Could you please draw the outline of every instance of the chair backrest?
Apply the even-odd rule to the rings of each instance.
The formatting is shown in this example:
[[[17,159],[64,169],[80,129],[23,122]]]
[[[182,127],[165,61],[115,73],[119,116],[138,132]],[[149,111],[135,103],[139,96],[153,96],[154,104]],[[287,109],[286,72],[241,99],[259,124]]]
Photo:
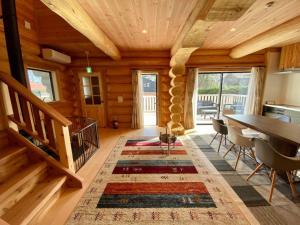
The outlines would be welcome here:
[[[213,127],[215,131],[221,134],[226,135],[228,134],[227,126],[225,124],[223,120],[219,119],[210,118],[212,119]]]
[[[261,139],[255,139],[255,147],[256,157],[260,160],[266,165],[276,170],[280,170],[289,171],[293,170],[300,169],[300,161],[294,159],[296,158],[292,157],[288,157],[281,154],[269,143],[265,140]]]
[[[231,142],[242,147],[250,147],[248,148],[254,147],[254,143],[248,138],[243,136],[242,133],[241,129],[237,127],[229,126],[228,127],[228,137]]]
[[[214,102],[210,100],[200,100],[198,103],[199,106],[214,106]]]

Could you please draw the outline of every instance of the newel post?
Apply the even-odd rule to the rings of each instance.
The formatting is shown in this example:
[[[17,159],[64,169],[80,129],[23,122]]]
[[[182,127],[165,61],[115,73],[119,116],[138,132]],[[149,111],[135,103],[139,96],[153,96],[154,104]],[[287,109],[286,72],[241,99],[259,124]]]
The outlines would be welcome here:
[[[74,172],[75,172],[75,168],[74,166],[72,150],[71,146],[69,130],[68,127],[63,125],[57,121],[54,121],[54,126],[56,137],[56,148],[59,152],[60,161],[62,164],[64,166]]]

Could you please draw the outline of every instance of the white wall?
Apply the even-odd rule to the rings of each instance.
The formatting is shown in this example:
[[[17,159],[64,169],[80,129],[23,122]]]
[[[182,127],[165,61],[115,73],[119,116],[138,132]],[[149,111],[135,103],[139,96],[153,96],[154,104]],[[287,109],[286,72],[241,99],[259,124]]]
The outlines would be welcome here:
[[[278,71],[279,60],[280,56],[280,52],[269,52],[268,58],[268,62],[266,79],[264,95],[263,100],[263,104],[267,101],[275,101],[276,104],[284,104],[289,105],[300,106],[300,73],[280,74],[277,73]]]
[[[282,99],[283,101],[281,94],[282,84],[282,80],[283,78],[281,74],[276,74],[278,71],[280,56],[280,52],[268,52],[267,59],[267,68],[265,86],[264,92],[263,103],[267,101],[272,101],[276,103],[277,104],[282,104]]]
[[[291,73],[293,74],[289,74],[283,75],[282,84],[281,95],[282,93],[282,100],[283,104],[298,106],[300,106],[300,73]]]

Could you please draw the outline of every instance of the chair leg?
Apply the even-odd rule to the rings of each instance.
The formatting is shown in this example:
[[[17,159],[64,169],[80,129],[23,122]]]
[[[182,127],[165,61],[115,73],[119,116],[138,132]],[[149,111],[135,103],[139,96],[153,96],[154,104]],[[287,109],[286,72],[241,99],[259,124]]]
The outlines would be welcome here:
[[[255,154],[254,150],[251,148],[249,148],[251,152],[251,154],[256,163],[257,164],[258,164]]]
[[[232,144],[232,145],[224,155],[223,158],[225,158],[228,153],[234,148],[235,144]]]
[[[248,176],[246,180],[248,181],[254,174],[255,176],[255,173],[265,164],[262,163],[258,165],[252,173]]]
[[[270,193],[269,198],[269,202],[271,202],[274,189],[276,181],[276,172],[274,169],[272,175],[272,180]]]
[[[209,145],[211,145],[217,136],[218,134],[217,132],[216,134],[213,138]]]
[[[296,197],[297,195],[297,193],[294,183],[292,179],[291,172],[290,171],[286,171],[286,174],[288,178],[292,194],[293,197]]]
[[[225,136],[225,147],[227,144],[226,142],[227,138],[225,134]]]
[[[218,148],[218,153],[219,153],[222,142],[223,138],[223,135],[221,135],[221,137]]]
[[[235,170],[236,170],[240,157],[242,150],[242,148],[240,147],[238,155],[235,166]]]

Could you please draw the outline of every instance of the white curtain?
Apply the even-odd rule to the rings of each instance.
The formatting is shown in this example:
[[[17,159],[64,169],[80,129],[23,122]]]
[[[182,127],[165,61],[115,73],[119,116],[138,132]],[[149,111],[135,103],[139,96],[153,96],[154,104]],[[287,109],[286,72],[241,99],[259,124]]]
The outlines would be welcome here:
[[[184,125],[185,129],[193,129],[195,126],[195,112],[194,108],[195,100],[195,94],[197,89],[196,86],[196,80],[198,73],[198,69],[196,68],[190,68],[188,71],[187,75],[185,92],[184,109]]]
[[[132,84],[133,100],[132,117],[132,121],[131,128],[135,128],[137,129],[142,127],[143,126],[142,109],[143,102],[141,100],[141,87],[140,83],[141,83],[139,72],[138,70],[132,70]]]
[[[245,107],[245,114],[250,114],[257,115],[261,114],[262,104],[263,90],[264,86],[265,74],[265,68],[263,67],[253,67],[251,71],[250,81],[249,83],[248,90],[248,94]]]

